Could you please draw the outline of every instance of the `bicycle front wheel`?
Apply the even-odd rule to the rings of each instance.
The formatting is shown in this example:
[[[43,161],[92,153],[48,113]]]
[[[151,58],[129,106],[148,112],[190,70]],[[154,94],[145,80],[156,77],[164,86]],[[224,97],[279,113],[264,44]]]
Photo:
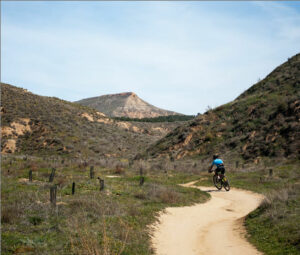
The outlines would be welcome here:
[[[229,191],[230,190],[230,186],[229,181],[227,177],[224,177],[223,180],[223,186],[226,191]]]

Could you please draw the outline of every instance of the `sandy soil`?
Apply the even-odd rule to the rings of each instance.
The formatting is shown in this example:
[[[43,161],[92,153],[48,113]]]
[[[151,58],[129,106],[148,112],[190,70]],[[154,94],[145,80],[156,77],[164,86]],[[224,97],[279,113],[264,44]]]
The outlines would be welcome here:
[[[36,180],[32,180],[32,182],[30,182],[28,178],[22,178],[18,179],[18,182],[25,184],[40,184],[41,185],[46,183],[44,182],[43,182]]]
[[[210,192],[212,198],[206,203],[187,207],[171,208],[167,208],[165,212],[160,214],[159,219],[159,223],[152,227],[154,230],[152,240],[153,247],[158,255],[195,255],[203,254],[212,255],[216,254],[229,255],[245,255],[260,254],[245,238],[245,230],[243,226],[243,218],[258,206],[263,197],[261,195],[247,191],[236,189],[232,189],[228,192],[224,191],[217,191],[216,188],[206,187],[197,187],[202,190]],[[195,182],[183,185],[191,188]]]
[[[115,175],[107,175],[106,178],[121,178],[121,176]]]

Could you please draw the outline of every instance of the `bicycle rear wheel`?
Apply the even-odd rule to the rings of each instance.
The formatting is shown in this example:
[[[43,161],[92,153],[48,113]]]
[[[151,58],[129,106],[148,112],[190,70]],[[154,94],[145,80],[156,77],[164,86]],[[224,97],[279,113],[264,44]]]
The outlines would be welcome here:
[[[222,188],[222,182],[220,178],[218,178],[218,175],[214,175],[213,178],[213,182],[215,186],[218,190],[221,190]]]

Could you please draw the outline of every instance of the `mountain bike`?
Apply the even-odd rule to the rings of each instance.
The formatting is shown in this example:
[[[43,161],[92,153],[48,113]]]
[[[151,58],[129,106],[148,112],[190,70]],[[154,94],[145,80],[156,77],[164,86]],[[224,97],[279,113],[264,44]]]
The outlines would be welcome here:
[[[215,186],[218,190],[221,190],[223,186],[225,190],[228,191],[230,190],[230,186],[229,181],[227,176],[226,178],[226,176],[216,172],[217,171],[214,171],[215,173],[213,177],[213,182]]]

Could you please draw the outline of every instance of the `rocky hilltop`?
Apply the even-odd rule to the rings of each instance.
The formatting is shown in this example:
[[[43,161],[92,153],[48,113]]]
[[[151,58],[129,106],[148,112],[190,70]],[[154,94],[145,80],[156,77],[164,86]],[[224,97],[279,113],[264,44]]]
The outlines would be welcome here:
[[[171,111],[161,109],[150,104],[138,97],[135,93],[131,92],[124,92],[126,93],[112,94],[106,95],[84,99],[76,102],[76,103],[93,108],[105,114],[110,117],[118,117],[141,118],[151,118],[161,116],[177,115],[181,115],[181,114]]]
[[[199,116],[192,121],[177,128],[155,144],[150,147],[145,153],[145,157],[168,157],[177,159],[185,157],[200,157],[204,158],[211,157],[212,153],[219,152],[224,156],[227,155],[230,160],[241,157],[246,161],[253,161],[258,162],[262,157],[275,158],[279,159],[284,158],[299,158],[300,124],[300,54],[297,54],[271,72],[267,77],[251,87],[243,93],[235,100],[227,104],[218,107]]]

